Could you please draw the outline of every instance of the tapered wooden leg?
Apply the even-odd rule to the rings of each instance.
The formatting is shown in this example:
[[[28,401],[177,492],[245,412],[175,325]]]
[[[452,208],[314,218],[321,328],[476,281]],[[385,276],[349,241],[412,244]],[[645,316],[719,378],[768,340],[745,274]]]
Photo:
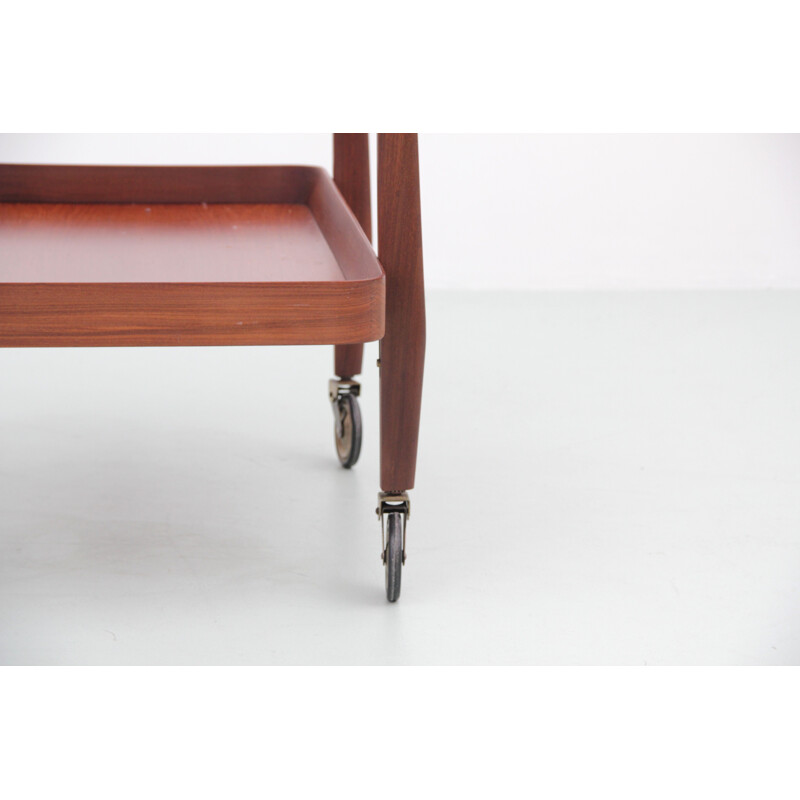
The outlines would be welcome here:
[[[371,241],[371,211],[369,146],[368,133],[336,133],[334,137],[334,181],[356,217],[367,236]],[[361,373],[363,356],[363,345],[359,344],[335,345],[335,373],[340,379],[347,380]]]
[[[425,317],[417,134],[378,134],[378,233],[379,257],[386,273],[386,327],[380,350],[381,464],[381,487],[384,492],[403,492],[414,487],[421,400],[425,345]]]
[[[363,344],[352,344],[350,345],[336,345],[334,348],[334,374],[342,380],[349,380],[361,373],[363,360]]]

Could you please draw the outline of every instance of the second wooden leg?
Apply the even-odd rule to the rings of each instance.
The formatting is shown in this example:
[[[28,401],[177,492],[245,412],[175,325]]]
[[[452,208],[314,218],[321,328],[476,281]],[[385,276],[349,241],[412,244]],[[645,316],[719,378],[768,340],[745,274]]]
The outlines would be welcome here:
[[[367,237],[371,239],[372,230],[371,219],[369,141],[367,133],[341,133],[334,135],[334,181],[359,222]],[[349,380],[362,372],[363,344],[350,344],[335,346],[335,373],[340,379]]]
[[[362,369],[363,355],[363,344],[335,345],[335,375],[344,380],[348,380],[361,373]]]

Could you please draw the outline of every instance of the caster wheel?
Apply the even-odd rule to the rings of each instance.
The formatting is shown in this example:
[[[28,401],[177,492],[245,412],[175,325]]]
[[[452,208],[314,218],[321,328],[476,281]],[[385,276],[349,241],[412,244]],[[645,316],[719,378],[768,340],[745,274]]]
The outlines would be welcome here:
[[[404,558],[405,514],[401,512],[390,512],[385,514],[384,524],[386,541],[383,556],[385,571],[386,594],[388,602],[396,602],[400,596],[402,569]]]
[[[335,424],[334,428],[336,449],[339,460],[342,466],[349,469],[357,462],[360,454],[362,439],[362,424],[360,410],[357,398],[352,394],[344,394],[337,397],[334,404]]]

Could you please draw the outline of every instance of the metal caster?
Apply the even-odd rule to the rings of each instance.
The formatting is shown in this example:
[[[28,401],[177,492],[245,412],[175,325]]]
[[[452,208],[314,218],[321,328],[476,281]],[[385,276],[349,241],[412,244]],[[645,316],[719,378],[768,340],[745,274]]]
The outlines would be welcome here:
[[[410,515],[410,503],[406,493],[379,493],[377,513],[381,520],[382,532],[382,551],[381,555],[385,568],[385,576],[386,594],[388,602],[396,602],[400,595],[402,570],[406,557],[405,547],[407,519]]]
[[[360,410],[357,398],[360,392],[360,386],[359,382],[333,379],[329,381],[329,398],[332,404],[335,419],[334,430],[337,455],[343,467],[350,468],[357,462],[360,454],[362,439],[362,424]]]

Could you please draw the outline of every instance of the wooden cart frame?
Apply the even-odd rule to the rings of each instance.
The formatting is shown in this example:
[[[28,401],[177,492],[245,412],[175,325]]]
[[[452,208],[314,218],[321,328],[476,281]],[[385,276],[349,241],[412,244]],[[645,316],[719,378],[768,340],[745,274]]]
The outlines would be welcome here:
[[[137,167],[0,165],[0,347],[29,347],[335,344],[335,380],[330,383],[339,458],[345,467],[353,466],[360,450],[360,415],[357,402],[364,342],[380,340],[380,491],[378,504],[388,600],[397,600],[405,554],[405,528],[410,510],[407,492],[414,487],[425,345],[425,317],[417,134],[377,134],[378,254],[372,248],[369,141],[367,134],[334,133],[333,179],[321,168],[288,166],[238,167]]]

